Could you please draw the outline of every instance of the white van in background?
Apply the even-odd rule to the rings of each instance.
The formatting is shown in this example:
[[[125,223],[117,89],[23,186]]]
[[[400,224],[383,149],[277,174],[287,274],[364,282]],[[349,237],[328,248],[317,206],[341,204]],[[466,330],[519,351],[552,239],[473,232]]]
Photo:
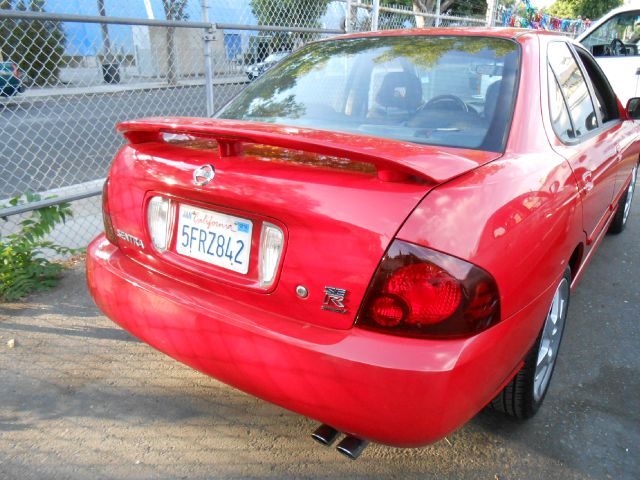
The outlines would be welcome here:
[[[640,1],[635,1],[628,5],[614,9],[597,21],[593,23],[591,27],[576,39],[589,49],[606,75],[624,106],[630,98],[640,96]]]

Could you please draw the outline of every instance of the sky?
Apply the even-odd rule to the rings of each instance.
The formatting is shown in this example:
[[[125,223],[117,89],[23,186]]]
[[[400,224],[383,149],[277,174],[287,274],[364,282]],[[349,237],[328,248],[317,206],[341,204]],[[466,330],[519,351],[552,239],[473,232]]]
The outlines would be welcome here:
[[[531,0],[531,4],[535,7],[540,8],[544,8],[550,6],[551,4],[555,2],[555,0]]]

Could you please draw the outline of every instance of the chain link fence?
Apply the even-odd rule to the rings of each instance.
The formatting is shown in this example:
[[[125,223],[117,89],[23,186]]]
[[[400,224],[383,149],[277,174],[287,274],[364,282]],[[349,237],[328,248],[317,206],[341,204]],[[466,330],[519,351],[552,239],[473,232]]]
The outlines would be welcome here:
[[[486,26],[486,16],[469,17],[452,15],[436,11],[416,11],[404,5],[380,5],[377,9],[375,1],[345,1],[338,2],[344,5],[347,31],[358,31],[381,30],[412,28],[439,27],[461,27]]]
[[[51,233],[49,240],[67,247],[82,248],[102,230],[100,192],[112,158],[124,142],[113,127],[118,121],[149,116],[211,116],[250,82],[284,55],[309,42],[342,33],[428,26],[480,26],[485,24],[485,18],[456,17],[435,12],[416,12],[401,6],[380,6],[374,1],[334,0],[329,2],[281,0],[231,2],[227,0],[201,0],[203,22],[152,20],[102,16],[86,16],[0,9],[0,174],[0,236],[18,232],[21,224],[34,208],[64,201],[72,202],[74,216]],[[39,193],[41,200],[25,205],[10,206],[10,200],[27,192]],[[207,17],[209,11],[222,15],[227,22],[210,23]]]
[[[53,231],[49,239],[67,247],[82,248],[102,230],[100,192],[112,158],[123,142],[114,129],[115,123],[130,118],[163,115],[206,116],[204,56],[205,43],[202,39],[209,24],[192,22],[171,22],[48,14],[36,12],[4,11],[0,15],[2,62],[11,73],[0,86],[12,83],[15,88],[5,88],[0,99],[0,164],[2,171],[0,189],[0,234],[5,235],[18,232],[22,221],[31,215],[24,206],[6,208],[10,199],[28,192],[38,192],[42,200],[30,206],[35,207],[66,199],[72,201],[74,216]],[[226,79],[222,76],[215,88],[224,91]]]

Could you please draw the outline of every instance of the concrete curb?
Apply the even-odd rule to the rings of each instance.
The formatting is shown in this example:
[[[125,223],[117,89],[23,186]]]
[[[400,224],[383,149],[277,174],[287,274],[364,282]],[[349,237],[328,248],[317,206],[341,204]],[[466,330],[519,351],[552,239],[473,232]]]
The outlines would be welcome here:
[[[11,106],[47,100],[51,98],[58,97],[90,95],[116,94],[131,91],[143,91],[192,87],[197,87],[206,85],[204,79],[182,82],[176,85],[169,85],[165,83],[157,82],[143,83],[128,85],[98,85],[87,87],[74,87],[46,88],[30,90],[16,96],[5,98],[0,98],[0,106]],[[217,78],[212,81],[213,85],[245,84],[250,82],[245,75],[237,75],[232,77]]]
[[[81,183],[62,187],[59,187],[45,191],[37,192],[44,199],[50,197],[54,197],[59,200],[63,200],[68,197],[92,193],[101,189],[105,181],[105,178],[98,179]],[[7,205],[11,198],[0,199],[0,206]],[[6,216],[6,211],[11,209],[0,209],[0,216]]]

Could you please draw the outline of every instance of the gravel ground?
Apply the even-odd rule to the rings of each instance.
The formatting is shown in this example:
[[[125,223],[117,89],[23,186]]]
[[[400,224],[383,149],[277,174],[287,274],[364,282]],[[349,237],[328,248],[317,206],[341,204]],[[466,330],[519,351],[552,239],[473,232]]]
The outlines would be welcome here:
[[[636,244],[640,234],[640,206],[637,201],[626,233],[605,240],[573,297],[561,355],[545,406],[533,420],[523,424],[507,420],[492,412],[481,412],[468,424],[439,443],[420,449],[398,449],[372,444],[355,463],[315,443],[308,437],[315,423],[244,394],[173,361],[125,333],[98,312],[87,293],[82,265],[73,267],[56,290],[34,296],[24,303],[0,305],[0,478],[42,479],[51,478],[186,478],[407,478],[554,479],[591,478],[636,479],[640,477],[640,288],[640,255]],[[6,345],[12,338],[17,342],[13,349]]]

